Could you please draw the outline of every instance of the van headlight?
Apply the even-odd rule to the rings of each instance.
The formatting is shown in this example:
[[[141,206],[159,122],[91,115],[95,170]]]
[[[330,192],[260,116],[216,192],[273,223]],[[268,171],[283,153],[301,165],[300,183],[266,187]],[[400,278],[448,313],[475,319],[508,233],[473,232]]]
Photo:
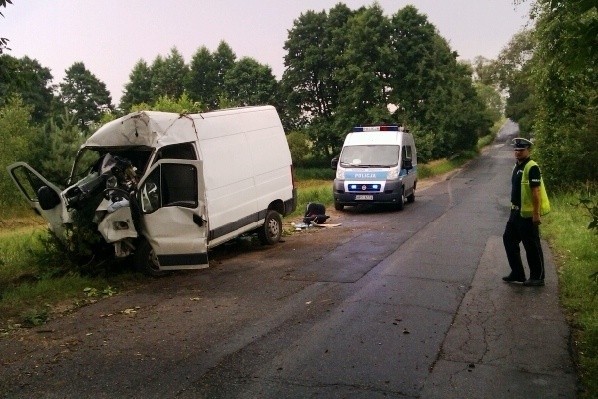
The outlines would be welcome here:
[[[392,169],[388,172],[387,176],[387,180],[395,180],[399,178],[399,170],[397,167],[396,169]]]
[[[344,180],[345,177],[344,170],[340,168],[337,168],[336,175],[336,179],[343,180]]]

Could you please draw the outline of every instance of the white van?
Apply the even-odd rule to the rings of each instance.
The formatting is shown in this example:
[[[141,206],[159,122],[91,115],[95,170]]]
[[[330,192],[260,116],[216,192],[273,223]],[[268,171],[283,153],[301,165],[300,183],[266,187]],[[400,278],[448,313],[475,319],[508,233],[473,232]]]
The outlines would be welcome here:
[[[343,210],[345,206],[355,206],[361,204],[392,204],[399,210],[403,209],[405,201],[412,203],[415,199],[415,191],[417,184],[417,154],[413,136],[401,127],[383,125],[385,126],[365,126],[355,127],[346,137],[339,157],[333,159],[331,165],[336,171],[336,177],[333,184],[333,191],[335,210]]]
[[[79,150],[69,180],[70,186],[62,191],[25,163],[19,162],[8,167],[9,173],[31,206],[48,220],[50,229],[63,238],[77,211],[92,206],[93,220],[104,241],[114,246],[115,257],[124,257],[133,254],[136,264],[150,274],[159,275],[169,270],[208,267],[208,249],[248,232],[256,232],[264,245],[279,242],[282,231],[282,216],[289,214],[297,207],[290,151],[278,114],[273,106],[237,108],[197,114],[184,114],[144,111],[130,114],[108,123],[95,132]]]

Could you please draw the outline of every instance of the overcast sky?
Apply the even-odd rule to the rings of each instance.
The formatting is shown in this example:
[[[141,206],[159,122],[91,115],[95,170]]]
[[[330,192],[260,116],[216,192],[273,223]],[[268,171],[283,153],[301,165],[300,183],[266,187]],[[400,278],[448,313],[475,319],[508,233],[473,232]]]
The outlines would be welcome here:
[[[135,63],[141,59],[151,64],[157,55],[167,56],[175,45],[188,64],[196,51],[203,45],[213,52],[222,40],[228,43],[239,59],[246,55],[270,66],[279,80],[284,70],[284,43],[295,20],[307,10],[323,11],[332,8],[340,0],[105,0],[99,1],[77,0],[13,0],[13,4],[0,10],[4,15],[0,20],[0,37],[9,38],[10,55],[19,58],[25,56],[38,60],[42,66],[51,69],[55,84],[63,80],[65,70],[80,60],[95,76],[106,84],[116,106]],[[513,36],[528,23],[528,3],[514,7],[511,0],[378,0],[388,17],[410,3],[425,15],[462,59],[470,60],[479,55],[493,59]],[[347,0],[341,1],[352,9],[372,5],[373,1]]]

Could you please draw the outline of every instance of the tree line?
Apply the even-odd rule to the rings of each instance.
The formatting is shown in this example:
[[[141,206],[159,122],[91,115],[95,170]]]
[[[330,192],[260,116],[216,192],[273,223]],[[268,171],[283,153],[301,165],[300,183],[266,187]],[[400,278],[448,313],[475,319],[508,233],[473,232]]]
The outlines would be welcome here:
[[[594,192],[598,173],[598,111],[598,48],[596,41],[598,34],[598,11],[594,0],[539,0],[531,2],[531,14],[535,25],[515,35],[495,60],[476,59],[474,68],[480,77],[480,81],[493,86],[508,93],[505,110],[506,116],[519,123],[522,135],[533,138],[536,143],[534,157],[540,160],[544,178],[553,189],[591,187]],[[526,0],[515,0],[515,5]]]

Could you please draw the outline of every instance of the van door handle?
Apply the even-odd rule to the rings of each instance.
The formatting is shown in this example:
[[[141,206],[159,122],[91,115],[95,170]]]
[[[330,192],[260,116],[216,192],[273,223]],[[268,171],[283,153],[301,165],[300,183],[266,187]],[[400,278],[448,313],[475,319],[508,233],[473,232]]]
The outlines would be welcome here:
[[[197,214],[193,214],[193,222],[197,224],[199,227],[203,226],[204,220],[198,215]]]

